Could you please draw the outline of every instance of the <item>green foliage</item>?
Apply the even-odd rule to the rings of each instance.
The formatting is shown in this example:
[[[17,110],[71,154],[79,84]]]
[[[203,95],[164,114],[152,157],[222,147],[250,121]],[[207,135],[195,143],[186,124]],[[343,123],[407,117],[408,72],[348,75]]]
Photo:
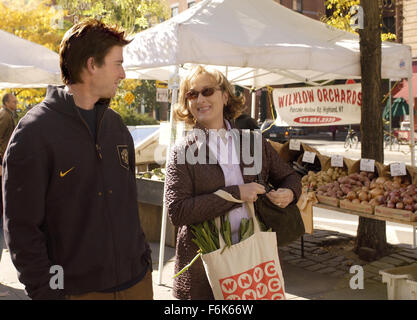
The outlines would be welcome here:
[[[116,97],[112,99],[110,106],[111,108],[120,114],[125,125],[147,125],[158,124],[158,121],[151,117],[147,114],[140,114],[137,109],[134,105],[128,103],[125,98],[126,93],[124,94],[119,92]]]
[[[0,10],[2,14],[0,21],[0,29],[4,30],[58,52],[60,42],[64,34],[73,24],[86,18],[97,18],[110,25],[118,25],[129,33],[136,33],[164,20],[169,17],[169,11],[166,1],[162,0],[58,0],[0,0]],[[156,90],[154,81],[125,80],[118,91],[112,103],[112,107],[120,113],[126,124],[132,125],[147,124],[154,124],[158,122],[147,115],[139,114],[142,102],[145,106],[145,111],[151,113],[159,108],[159,103],[156,102]],[[15,89],[13,90],[0,90],[0,97],[7,92],[14,92],[18,100],[19,119],[32,107],[43,100],[47,89]],[[126,99],[129,92],[132,96],[127,102]]]
[[[0,90],[0,100],[7,93],[13,93],[16,97],[18,102],[16,111],[18,116],[18,121],[33,107],[44,99],[46,92],[45,88],[36,89],[28,88],[18,88],[16,89],[6,89]]]
[[[65,32],[64,29],[57,28],[56,21],[63,18],[53,7],[51,0],[34,0],[30,1],[24,0],[0,0],[0,10],[1,14],[0,25],[0,29],[13,34],[17,36],[42,45],[56,52],[58,52],[60,42]],[[64,25],[68,26],[68,22]]]
[[[325,15],[321,17],[321,21],[336,28],[351,32],[357,34],[357,32],[351,28],[350,23],[351,15],[350,11],[351,7],[356,5],[360,5],[360,0],[325,0],[325,6],[328,13],[332,13],[327,16]],[[396,35],[391,33],[381,33],[381,37],[382,41],[396,41]],[[381,26],[382,24],[382,9],[381,11]]]
[[[166,1],[160,0],[76,0],[57,0],[56,3],[69,12],[69,18],[75,23],[85,18],[96,18],[108,24],[116,24],[122,27],[130,33],[137,32],[148,28],[153,25],[169,18],[169,9]]]

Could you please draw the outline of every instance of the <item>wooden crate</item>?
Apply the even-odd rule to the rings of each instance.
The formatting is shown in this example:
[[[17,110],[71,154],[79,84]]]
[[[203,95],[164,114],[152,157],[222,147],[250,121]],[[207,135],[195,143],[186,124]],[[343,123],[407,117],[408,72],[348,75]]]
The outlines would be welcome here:
[[[395,219],[412,222],[417,220],[417,215],[410,211],[406,210],[397,209],[380,206],[376,206],[375,209],[375,215],[392,218]]]
[[[339,199],[332,197],[325,196],[316,194],[317,200],[318,198],[319,203],[321,203],[332,206],[337,207],[339,206]]]
[[[374,214],[374,208],[372,205],[362,204],[356,204],[351,202],[347,200],[340,200],[339,207],[340,205],[340,208],[346,209],[354,211],[361,212],[369,214]]]

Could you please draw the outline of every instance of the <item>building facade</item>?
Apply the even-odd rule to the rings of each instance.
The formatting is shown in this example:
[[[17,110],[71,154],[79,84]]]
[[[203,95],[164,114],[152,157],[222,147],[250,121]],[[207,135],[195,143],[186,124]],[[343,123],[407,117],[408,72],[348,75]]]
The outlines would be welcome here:
[[[321,16],[325,13],[324,2],[323,0],[275,0],[275,2],[279,3],[287,7],[303,14],[311,18],[319,20]],[[187,9],[202,0],[166,0],[171,10],[171,17]]]
[[[413,64],[416,65],[417,63],[417,0],[401,0],[403,9],[402,12],[403,21],[402,19],[402,43],[411,46],[412,50]]]

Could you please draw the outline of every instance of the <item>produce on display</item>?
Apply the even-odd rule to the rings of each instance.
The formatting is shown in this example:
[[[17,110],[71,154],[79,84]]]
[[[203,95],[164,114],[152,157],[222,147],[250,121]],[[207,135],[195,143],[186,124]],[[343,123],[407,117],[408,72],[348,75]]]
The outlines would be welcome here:
[[[312,171],[309,171],[308,174],[302,177],[302,186],[304,191],[316,191],[320,187],[336,180],[341,177],[347,176],[347,171],[343,168],[335,167],[337,168],[330,168],[325,171],[320,171],[316,173]]]
[[[367,204],[372,197],[370,193],[373,188],[377,187],[376,180],[374,177],[374,173],[366,172],[361,172],[359,173],[353,173],[347,176],[339,177],[336,181],[323,185],[318,188],[317,194],[340,199],[346,199],[351,201],[354,203],[360,203],[365,200],[364,204]]]
[[[137,176],[138,178],[142,178],[160,181],[164,181],[165,179],[166,170],[163,168],[156,168],[151,171],[144,172],[140,172]]]
[[[340,177],[335,181],[318,187],[317,192],[317,197],[324,196],[343,200],[343,203],[350,202],[354,204],[373,207],[380,206],[395,209],[407,210],[417,214],[417,186],[411,183],[409,176],[399,176],[393,177],[387,176],[375,177],[374,173],[365,172],[351,174],[345,177]],[[341,200],[340,206],[344,207]]]

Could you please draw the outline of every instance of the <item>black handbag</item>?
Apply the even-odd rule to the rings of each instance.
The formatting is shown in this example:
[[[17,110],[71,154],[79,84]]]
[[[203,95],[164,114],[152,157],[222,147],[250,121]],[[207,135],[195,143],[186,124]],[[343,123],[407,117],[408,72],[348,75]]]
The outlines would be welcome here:
[[[296,204],[291,204],[284,208],[279,207],[273,204],[268,198],[265,193],[259,196],[255,203],[255,210],[261,221],[265,224],[267,228],[271,228],[276,233],[278,246],[284,246],[296,240],[305,233],[305,227],[299,209]],[[260,174],[259,173],[257,183],[264,185],[268,193],[271,189],[270,185],[264,182]]]

